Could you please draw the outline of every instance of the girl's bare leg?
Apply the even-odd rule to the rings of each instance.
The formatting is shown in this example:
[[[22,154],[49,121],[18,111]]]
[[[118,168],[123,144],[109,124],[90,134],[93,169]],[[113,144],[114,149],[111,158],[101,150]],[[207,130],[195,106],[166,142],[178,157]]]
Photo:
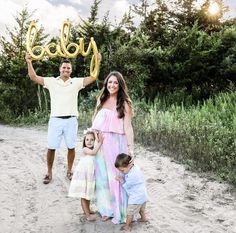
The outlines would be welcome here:
[[[93,221],[96,219],[90,215],[90,201],[83,198],[81,198],[81,205],[87,220],[89,221]]]

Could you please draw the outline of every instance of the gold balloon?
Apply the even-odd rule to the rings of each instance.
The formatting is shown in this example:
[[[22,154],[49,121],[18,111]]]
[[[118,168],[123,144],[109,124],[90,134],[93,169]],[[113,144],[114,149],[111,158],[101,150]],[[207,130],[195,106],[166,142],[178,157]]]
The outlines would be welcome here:
[[[59,44],[53,43],[47,44],[45,47],[37,45],[35,47],[35,42],[38,31],[39,30],[35,21],[32,21],[29,26],[26,39],[26,47],[27,51],[31,56],[35,60],[39,60],[46,56],[50,58],[59,57],[72,58],[76,58],[80,53],[84,57],[88,56],[92,50],[93,54],[92,59],[90,65],[90,76],[96,80],[98,76],[99,72],[99,67],[98,50],[96,44],[92,36],[86,52],[84,50],[84,39],[80,37],[79,44],[73,43],[69,43],[69,37],[71,25],[69,20],[65,20],[62,25],[61,28],[60,40]],[[72,47],[74,52],[69,52]]]
[[[76,43],[72,43],[68,44],[69,42],[69,34],[71,25],[70,24],[69,20],[67,20],[63,22],[61,29],[61,48],[65,55],[69,58],[76,58],[77,56],[80,52],[79,48],[81,48]],[[69,49],[72,47],[76,48],[74,49],[76,50],[72,53],[69,52]]]
[[[32,21],[29,26],[26,39],[26,46],[27,52],[31,55],[33,59],[37,60],[42,58],[45,54],[45,49],[41,46],[34,46],[35,40],[37,35],[38,29],[37,25],[35,21]],[[39,55],[34,54],[35,49],[36,50],[41,51],[39,54]]]

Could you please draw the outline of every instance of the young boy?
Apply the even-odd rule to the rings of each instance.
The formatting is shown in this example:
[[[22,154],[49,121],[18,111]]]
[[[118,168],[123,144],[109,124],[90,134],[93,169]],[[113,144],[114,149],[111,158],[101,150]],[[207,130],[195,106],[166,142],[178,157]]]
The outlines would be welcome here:
[[[130,231],[132,227],[132,223],[133,217],[135,214],[139,213],[141,217],[138,221],[141,222],[147,222],[147,220],[145,214],[145,210],[147,198],[147,194],[146,190],[144,177],[143,174],[137,166],[132,163],[130,163],[131,159],[132,158],[128,155],[123,153],[118,155],[115,162],[115,166],[119,171],[123,173],[123,176],[120,176],[116,178],[121,182],[123,187],[126,191],[128,196],[128,203],[126,223],[125,225],[121,227],[121,230]]]

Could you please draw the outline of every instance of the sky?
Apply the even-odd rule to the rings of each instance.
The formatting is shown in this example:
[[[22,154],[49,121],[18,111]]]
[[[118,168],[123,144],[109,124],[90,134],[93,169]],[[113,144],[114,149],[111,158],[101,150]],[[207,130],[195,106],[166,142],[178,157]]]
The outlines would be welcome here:
[[[61,26],[64,20],[69,19],[72,23],[77,22],[80,18],[86,19],[90,14],[90,8],[94,0],[0,0],[0,7],[1,11],[0,18],[0,36],[6,36],[6,26],[10,29],[16,25],[14,17],[26,7],[29,10],[33,12],[35,10],[32,19],[39,19],[39,26],[44,26],[46,33],[50,34],[53,36],[59,35]],[[102,0],[99,7],[98,16],[101,21],[109,10],[109,18],[112,23],[119,23],[121,19],[125,12],[128,12],[129,7],[133,4],[137,4],[140,0]],[[227,16],[229,17],[236,16],[236,0],[224,0],[225,5],[230,6],[230,11]],[[149,0],[152,2],[156,0]],[[200,2],[204,0],[199,0]]]

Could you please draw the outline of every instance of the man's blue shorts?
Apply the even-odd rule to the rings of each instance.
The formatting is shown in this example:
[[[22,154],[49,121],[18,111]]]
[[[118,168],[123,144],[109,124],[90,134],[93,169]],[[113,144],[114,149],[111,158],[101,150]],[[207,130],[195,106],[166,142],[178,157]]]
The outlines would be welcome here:
[[[65,119],[57,117],[51,117],[48,124],[48,149],[58,149],[60,146],[61,140],[63,135],[65,143],[68,149],[72,149],[75,148],[76,141],[77,137],[78,127],[78,122],[76,117],[72,115],[72,117]]]

